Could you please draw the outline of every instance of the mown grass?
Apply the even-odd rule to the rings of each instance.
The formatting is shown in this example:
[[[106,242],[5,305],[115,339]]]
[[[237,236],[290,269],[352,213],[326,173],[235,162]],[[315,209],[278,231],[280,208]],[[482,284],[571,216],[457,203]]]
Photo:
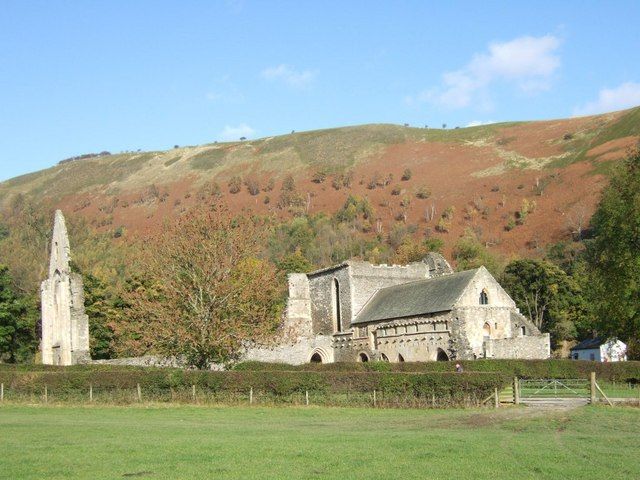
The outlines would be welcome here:
[[[497,411],[442,410],[438,411],[323,408],[222,408],[142,406],[138,407],[42,407],[5,405],[0,408],[0,470],[2,478],[99,479],[127,478],[318,479],[400,478],[405,479],[514,479],[600,478],[615,479],[640,478],[637,436],[640,427],[640,414],[637,409],[589,407],[568,412],[540,413],[530,409],[503,408]]]

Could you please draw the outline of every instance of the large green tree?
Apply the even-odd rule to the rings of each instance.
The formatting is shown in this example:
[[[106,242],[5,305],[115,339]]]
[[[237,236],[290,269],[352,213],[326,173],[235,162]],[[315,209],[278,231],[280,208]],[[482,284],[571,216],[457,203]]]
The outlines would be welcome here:
[[[597,325],[600,334],[622,338],[635,346],[636,356],[640,333],[640,149],[635,149],[613,174],[609,186],[604,190],[602,198],[592,219],[594,238],[588,249],[588,257],[592,275],[593,297],[598,315]]]
[[[582,316],[581,305],[581,291],[579,285],[559,267],[549,262],[542,260],[521,259],[510,262],[507,266],[502,277],[502,283],[504,287],[514,300],[521,311],[530,318],[535,325],[543,331],[552,333],[553,342],[574,338],[576,334],[576,324]]]
[[[15,293],[9,271],[7,267],[0,265],[0,360],[12,363],[28,360],[32,355],[36,347],[35,327],[37,315],[36,307],[29,297],[19,295]]]

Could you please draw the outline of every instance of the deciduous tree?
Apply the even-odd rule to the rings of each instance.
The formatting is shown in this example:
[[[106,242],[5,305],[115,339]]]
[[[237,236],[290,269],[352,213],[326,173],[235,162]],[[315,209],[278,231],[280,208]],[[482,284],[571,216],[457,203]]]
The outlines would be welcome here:
[[[265,235],[264,226],[249,218],[233,217],[224,207],[216,206],[190,211],[147,243],[141,264],[144,281],[134,284],[127,297],[130,308],[131,319],[128,332],[124,332],[123,338],[130,338],[140,347],[150,346],[159,353],[183,358],[192,366],[206,368],[215,363],[227,363],[237,359],[248,342],[265,340],[276,331],[280,321],[284,302],[283,283],[277,274],[275,266],[260,257]]]

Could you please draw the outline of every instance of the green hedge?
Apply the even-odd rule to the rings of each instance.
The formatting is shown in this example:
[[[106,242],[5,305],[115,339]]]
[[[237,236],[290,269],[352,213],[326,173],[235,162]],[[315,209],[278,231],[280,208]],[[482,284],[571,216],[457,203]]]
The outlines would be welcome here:
[[[491,394],[495,388],[502,388],[510,382],[510,377],[502,373],[476,373],[468,372],[460,374],[448,372],[417,373],[413,372],[378,372],[370,371],[348,372],[328,371],[324,372],[292,371],[235,371],[219,372],[172,369],[123,369],[60,368],[29,371],[18,369],[0,369],[0,382],[5,383],[5,389],[25,394],[41,394],[46,385],[49,392],[63,393],[86,392],[91,384],[94,388],[116,390],[135,389],[138,383],[145,392],[160,392],[172,389],[187,389],[194,385],[200,390],[217,393],[247,393],[251,388],[255,391],[280,396],[306,392],[326,394],[370,393],[374,390],[383,393],[423,398],[435,396],[461,402],[465,399],[485,397]]]
[[[233,368],[237,371],[303,371],[326,372],[359,372],[376,371],[425,373],[438,372],[454,372],[456,363],[462,364],[465,372],[495,372],[523,378],[588,378],[591,371],[595,372],[598,379],[610,381],[640,382],[640,362],[636,361],[612,363],[550,359],[548,360],[482,360],[451,362],[392,363],[382,362],[316,364],[293,365],[252,362],[240,363]]]

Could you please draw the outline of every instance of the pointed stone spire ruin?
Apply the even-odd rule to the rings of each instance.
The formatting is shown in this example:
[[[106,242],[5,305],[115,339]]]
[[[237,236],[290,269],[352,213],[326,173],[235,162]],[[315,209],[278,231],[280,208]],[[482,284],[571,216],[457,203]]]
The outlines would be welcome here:
[[[90,362],[88,317],[85,313],[82,276],[71,271],[70,262],[70,246],[64,217],[61,211],[57,210],[55,214],[49,270],[49,278],[43,282],[41,287],[42,329],[41,347],[43,364],[58,365],[71,365],[79,363],[85,363]]]

